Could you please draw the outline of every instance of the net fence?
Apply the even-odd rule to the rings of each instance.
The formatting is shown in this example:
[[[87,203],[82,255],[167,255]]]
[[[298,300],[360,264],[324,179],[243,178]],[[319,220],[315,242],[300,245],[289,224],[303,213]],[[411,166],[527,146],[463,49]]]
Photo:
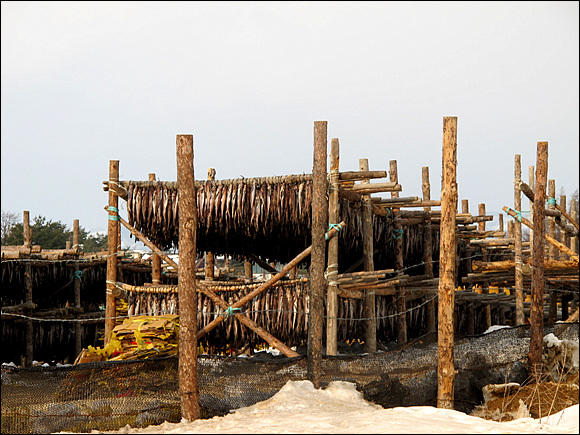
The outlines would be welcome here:
[[[112,361],[80,364],[71,366],[20,368],[3,365],[1,402],[2,416],[2,433],[22,433],[81,432],[116,430],[126,426],[143,427],[164,422],[179,422],[181,418],[178,379],[178,357],[167,357],[142,360]],[[334,380],[353,382],[366,399],[387,408],[398,406],[436,406],[437,386],[437,337],[433,334],[417,338],[406,346],[387,352],[333,356],[324,356],[322,362],[322,387]],[[262,352],[250,357],[230,357],[214,355],[198,355],[198,383],[202,418],[224,415],[233,410],[263,401],[273,396],[289,381],[308,379],[306,355],[293,358],[277,357]],[[491,383],[524,382],[527,377],[526,362],[530,339],[528,326],[495,330],[486,334],[455,339],[454,358],[457,371],[455,382],[455,409],[467,413],[482,402],[482,387]],[[574,323],[559,335],[559,339],[578,340],[578,324]],[[553,333],[555,325],[545,325],[544,334]]]

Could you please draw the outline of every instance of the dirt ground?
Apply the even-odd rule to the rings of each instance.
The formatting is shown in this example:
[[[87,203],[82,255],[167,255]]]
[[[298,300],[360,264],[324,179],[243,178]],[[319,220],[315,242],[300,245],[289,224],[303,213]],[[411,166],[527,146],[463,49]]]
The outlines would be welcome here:
[[[517,418],[526,417],[538,418],[548,416],[579,403],[579,374],[572,375],[562,382],[542,382],[520,386],[516,384],[511,384],[496,394],[483,405],[476,408],[471,414],[480,417],[497,421],[510,421]]]

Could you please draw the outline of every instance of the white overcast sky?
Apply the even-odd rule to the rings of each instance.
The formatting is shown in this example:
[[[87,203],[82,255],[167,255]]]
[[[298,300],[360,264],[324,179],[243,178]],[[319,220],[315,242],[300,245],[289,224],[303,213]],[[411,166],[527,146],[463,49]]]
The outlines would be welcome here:
[[[328,121],[329,151],[331,137],[340,139],[342,170],[358,170],[359,158],[368,158],[370,170],[389,170],[389,161],[397,159],[401,196],[421,196],[421,167],[429,166],[432,198],[440,198],[442,129],[444,116],[458,116],[458,200],[469,199],[470,212],[477,215],[480,202],[495,219],[487,228],[496,227],[503,206],[513,206],[514,156],[521,154],[523,181],[528,181],[529,166],[536,165],[537,141],[549,141],[549,178],[556,181],[556,193],[571,197],[579,184],[579,2],[129,2],[33,2],[1,1],[1,210],[21,214],[23,210],[72,226],[74,218],[88,231],[107,230],[107,197],[101,183],[108,178],[109,160],[120,160],[120,179],[147,180],[150,172],[162,180],[176,181],[175,143],[177,134],[193,134],[196,179],[207,179],[207,168],[215,168],[217,179],[312,173],[314,121]],[[123,200],[120,214],[127,217]]]

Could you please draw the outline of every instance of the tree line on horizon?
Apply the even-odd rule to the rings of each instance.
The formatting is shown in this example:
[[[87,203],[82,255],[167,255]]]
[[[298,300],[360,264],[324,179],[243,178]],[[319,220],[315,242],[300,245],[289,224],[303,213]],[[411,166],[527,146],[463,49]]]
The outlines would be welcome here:
[[[45,249],[65,249],[67,241],[72,243],[73,239],[73,231],[60,221],[53,221],[43,216],[39,215],[33,218],[30,224],[32,236],[31,245],[39,245]],[[19,215],[15,213],[2,211],[1,216],[1,242],[2,246],[18,246],[24,244],[24,238],[23,233],[24,227]],[[96,252],[107,250],[107,246],[108,238],[106,234],[91,234],[81,226],[79,226],[79,242],[82,251],[87,253]]]

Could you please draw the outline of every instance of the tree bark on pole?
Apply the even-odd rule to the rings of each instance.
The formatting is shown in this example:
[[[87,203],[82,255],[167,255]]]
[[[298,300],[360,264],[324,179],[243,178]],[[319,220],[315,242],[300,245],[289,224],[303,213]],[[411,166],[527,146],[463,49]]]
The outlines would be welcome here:
[[[397,344],[401,345],[407,342],[407,330],[406,307],[405,287],[401,286],[397,286],[395,291],[397,318]],[[403,253],[403,229],[400,220],[400,208],[392,207],[394,222],[395,239],[394,243],[395,265],[395,270],[400,274],[404,272]],[[389,162],[389,176],[391,182],[398,184],[398,172],[396,159]],[[391,192],[391,197],[395,198],[399,197],[398,192]]]
[[[29,248],[33,247],[32,246],[31,239],[32,238],[30,226],[29,211],[23,211],[23,241],[24,247]]]
[[[516,313],[516,326],[523,325],[525,321],[524,306],[523,278],[522,263],[522,227],[521,220],[514,220],[513,222],[515,245],[514,244],[515,254],[515,275]],[[521,156],[518,154],[515,155],[514,182],[514,208],[521,212],[521,191],[520,187],[521,179]]]
[[[119,230],[118,197],[116,193],[119,178],[119,160],[110,160],[109,169],[109,185],[116,188],[109,189],[108,214],[108,245],[107,268],[106,305],[105,328],[105,335],[104,342],[106,346],[110,342],[111,335],[116,323],[116,299],[113,293],[117,279],[117,267],[118,263],[117,250],[119,239]]]
[[[427,276],[433,277],[433,262],[432,245],[433,243],[431,219],[426,217],[423,228],[423,262],[425,263],[425,267],[424,271]],[[427,305],[427,332],[431,333],[436,331],[436,302],[434,298]],[[423,201],[430,201],[431,199],[430,189],[429,168],[428,166],[422,166],[422,197]],[[432,207],[424,207],[424,211],[430,211]]]
[[[178,281],[179,315],[180,321],[179,330],[179,385],[182,417],[188,421],[192,421],[200,418],[199,394],[197,378],[197,325],[196,252],[197,210],[194,176],[194,168],[193,135],[177,135],[177,163],[179,238],[178,245],[179,260]]]
[[[205,280],[212,281],[214,280],[215,276],[214,264],[215,264],[214,254],[210,252],[206,252],[205,257]],[[213,168],[208,168],[207,175],[209,180],[215,180],[216,170]]]
[[[152,252],[151,258],[152,268],[152,284],[161,284],[161,258],[158,253]],[[149,181],[155,181],[156,177],[155,173],[149,173]]]
[[[328,205],[326,197],[327,189],[327,121],[314,121],[313,181],[312,204],[312,222],[311,226],[312,236],[312,246],[310,271],[311,279],[309,303],[308,340],[308,355],[307,372],[308,378],[318,390],[321,386],[322,358],[322,341],[324,306],[323,300],[326,288],[326,281],[324,276],[326,253],[326,244],[325,235],[328,222]]]
[[[530,349],[528,354],[529,372],[538,383],[541,373],[541,366],[544,314],[543,309],[544,289],[545,217],[546,188],[548,168],[548,142],[537,142],[537,155],[535,179],[533,218],[533,226],[532,279],[531,287],[532,301],[530,312]]]
[[[337,279],[338,271],[338,237],[334,237],[328,241],[328,251],[327,274],[328,283],[326,300],[327,304],[326,310],[327,314],[327,324],[326,351],[327,355],[337,355],[338,311],[338,283]],[[339,139],[334,137],[331,141],[330,168],[330,173],[329,212],[329,224],[331,225],[340,223],[339,210]]]
[[[528,168],[528,185],[533,192],[535,189],[535,166],[531,164]],[[534,202],[531,198],[529,201],[529,209],[530,211],[529,220],[533,229],[534,209]],[[534,236],[533,231],[529,231],[529,241],[530,251],[533,251],[533,238]]]
[[[373,225],[372,221],[373,215],[371,205],[371,199],[370,194],[361,196],[362,204],[362,226],[363,248],[363,266],[365,271],[374,271],[374,262],[373,255],[374,251],[373,236]],[[371,289],[365,289],[364,294],[364,307],[363,316],[365,319],[365,351],[368,353],[373,353],[377,351],[376,332],[376,302],[375,291]],[[359,159],[359,171],[369,171],[368,159],[364,159]],[[362,180],[360,184],[368,184],[371,180]]]
[[[548,204],[547,208],[552,211],[555,210],[555,206],[556,202],[555,198],[556,194],[555,180],[549,178],[548,183],[548,188],[547,196]],[[547,229],[549,237],[556,238],[556,228],[555,217],[551,216],[547,216]],[[557,259],[557,249],[552,245],[548,245],[548,259],[552,260]]]
[[[438,377],[437,408],[454,409],[454,382],[455,378],[454,357],[454,327],[453,323],[455,299],[455,269],[456,243],[455,233],[457,205],[457,184],[456,180],[457,162],[457,117],[445,117],[443,125],[443,165],[441,199],[440,246],[440,261],[438,295],[439,299],[438,312]]]

